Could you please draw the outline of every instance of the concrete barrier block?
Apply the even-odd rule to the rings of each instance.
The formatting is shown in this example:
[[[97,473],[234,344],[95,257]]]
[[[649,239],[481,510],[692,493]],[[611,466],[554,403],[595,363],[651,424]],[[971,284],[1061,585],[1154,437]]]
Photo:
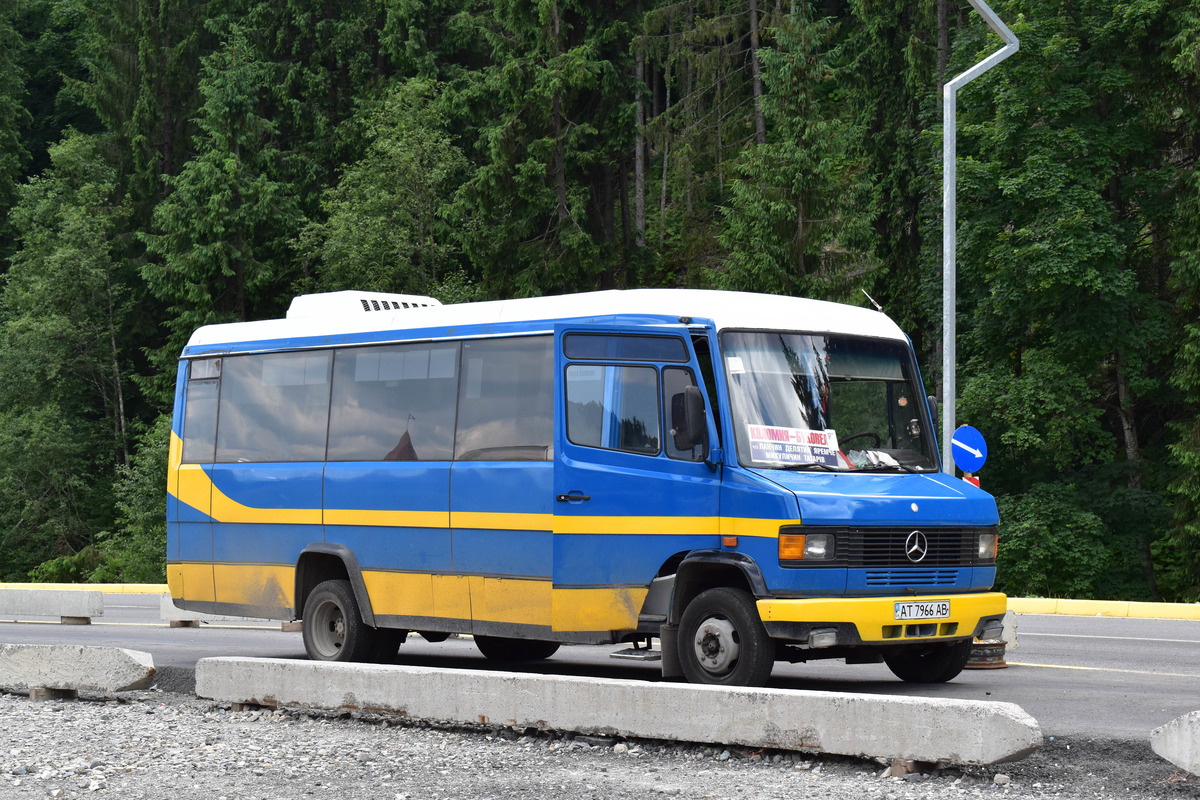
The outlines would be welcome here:
[[[197,694],[220,702],[388,712],[415,719],[574,731],[581,733],[812,751],[830,754],[964,764],[988,764],[1025,757],[1042,743],[1039,724],[1016,705],[1007,703],[625,681],[584,677],[251,658],[200,659],[196,668]]]
[[[1154,752],[1173,764],[1195,775],[1200,775],[1200,711],[1196,711],[1170,721],[1151,732],[1151,745]]]
[[[104,607],[103,595],[100,591],[87,590],[23,589],[1,588],[0,593],[0,614],[7,616],[56,616],[77,624],[83,619],[102,616]]]
[[[148,653],[115,647],[97,646],[12,644],[0,644],[0,688],[16,691],[27,691],[40,688],[92,692],[104,694],[146,688],[152,683],[155,673],[152,656]]]

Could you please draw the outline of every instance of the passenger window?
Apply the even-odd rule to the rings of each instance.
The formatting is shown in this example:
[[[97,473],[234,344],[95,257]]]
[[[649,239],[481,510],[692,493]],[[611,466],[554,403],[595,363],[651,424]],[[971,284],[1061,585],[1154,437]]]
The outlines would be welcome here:
[[[190,361],[186,403],[184,411],[183,440],[181,458],[183,463],[212,463],[215,456],[218,396],[221,358]]]
[[[553,458],[553,340],[547,337],[465,341],[462,346],[462,372],[459,383],[458,417],[454,456],[456,460],[511,461],[547,461]]]
[[[289,462],[320,461],[324,460],[329,408],[330,377],[332,353],[297,352],[229,357],[224,359],[217,433],[216,462]]]
[[[453,454],[459,352],[457,343],[353,348],[336,352],[334,363],[328,454],[328,461],[449,461]]]
[[[567,434],[569,441],[579,445],[651,455],[660,451],[660,414],[657,370],[653,367],[613,366],[570,364],[566,370]]]

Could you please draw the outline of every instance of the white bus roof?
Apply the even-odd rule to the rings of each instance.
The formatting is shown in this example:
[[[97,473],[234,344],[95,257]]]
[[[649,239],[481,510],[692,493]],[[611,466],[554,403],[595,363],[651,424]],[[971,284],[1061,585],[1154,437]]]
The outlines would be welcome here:
[[[844,333],[880,338],[905,340],[905,335],[889,317],[874,310],[823,301],[752,293],[683,289],[640,289],[607,291],[463,304],[420,306],[390,310],[364,311],[359,301],[346,302],[355,294],[342,292],[325,295],[308,295],[295,301],[303,311],[283,319],[204,326],[193,333],[188,345],[189,354],[196,355],[195,347],[211,351],[219,346],[257,342],[286,342],[380,332],[426,331],[439,328],[545,322],[544,330],[549,330],[555,321],[593,318],[621,324],[621,317],[629,317],[631,324],[648,316],[714,321],[717,329],[789,330],[819,333]]]

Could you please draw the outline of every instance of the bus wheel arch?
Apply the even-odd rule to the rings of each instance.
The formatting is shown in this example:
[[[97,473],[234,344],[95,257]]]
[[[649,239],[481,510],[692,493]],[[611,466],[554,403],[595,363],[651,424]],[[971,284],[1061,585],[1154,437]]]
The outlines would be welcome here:
[[[675,579],[669,613],[669,623],[678,625],[687,606],[699,595],[710,588],[727,587],[740,589],[755,597],[767,595],[766,583],[761,571],[753,560],[741,554],[721,551],[699,551],[691,554],[680,563]]]
[[[330,580],[344,580],[348,582],[353,593],[362,622],[371,627],[375,628],[375,619],[369,595],[358,562],[352,551],[343,545],[327,543],[313,543],[303,550],[297,562],[295,573],[294,609],[298,617],[302,619],[309,595],[321,584]]]

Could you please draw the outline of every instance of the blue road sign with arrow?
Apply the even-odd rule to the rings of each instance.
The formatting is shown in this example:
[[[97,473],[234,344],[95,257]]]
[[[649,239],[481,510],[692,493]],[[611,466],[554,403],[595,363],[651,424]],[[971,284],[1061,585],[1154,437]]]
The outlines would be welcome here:
[[[984,464],[987,457],[987,446],[983,436],[976,428],[964,424],[955,430],[951,439],[951,449],[954,462],[964,473],[976,473]]]

